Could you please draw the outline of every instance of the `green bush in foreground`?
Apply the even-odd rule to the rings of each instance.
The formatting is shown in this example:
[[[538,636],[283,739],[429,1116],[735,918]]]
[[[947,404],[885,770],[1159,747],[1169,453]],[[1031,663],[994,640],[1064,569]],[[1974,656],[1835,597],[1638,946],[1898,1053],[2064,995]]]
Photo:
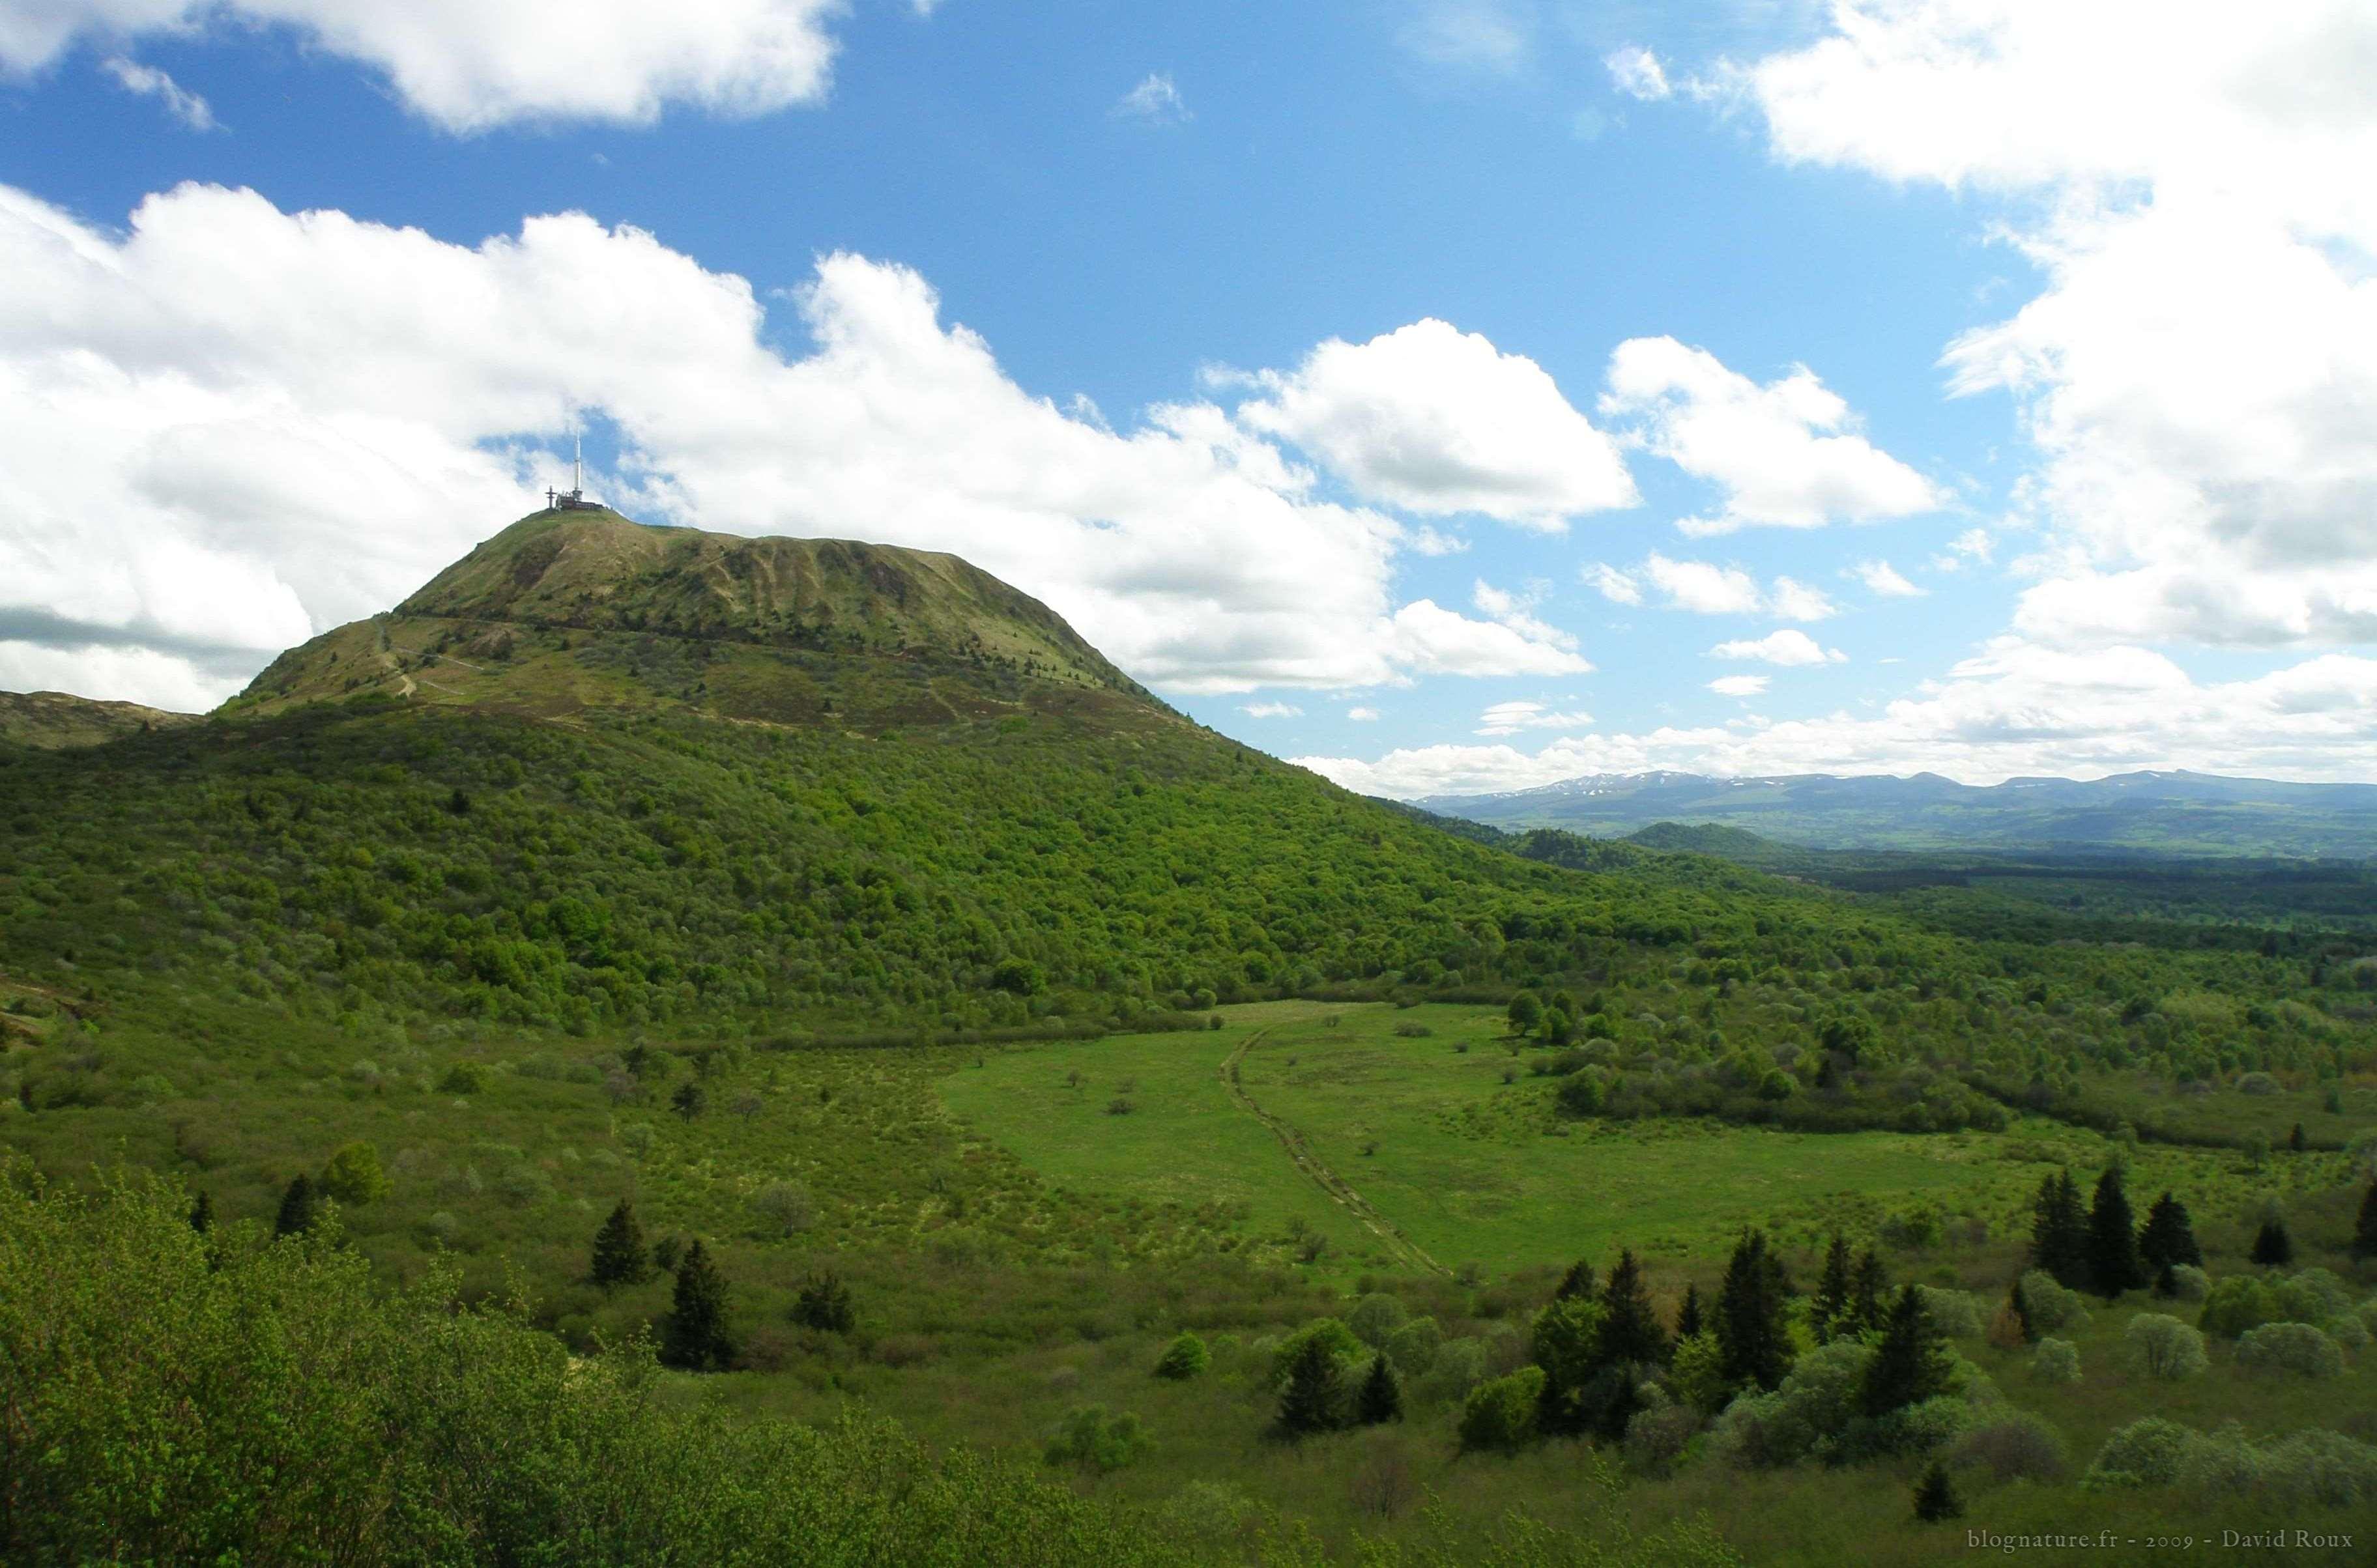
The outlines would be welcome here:
[[[1204,1341],[1194,1333],[1183,1332],[1169,1344],[1153,1369],[1156,1376],[1175,1381],[1187,1381],[1201,1375],[1210,1365],[1210,1352]]]
[[[964,1454],[932,1455],[888,1424],[849,1419],[821,1431],[779,1422],[739,1423],[653,1397],[661,1380],[644,1346],[579,1361],[510,1312],[452,1311],[450,1277],[383,1297],[360,1257],[319,1236],[266,1241],[250,1228],[195,1231],[185,1194],[157,1181],[134,1177],[83,1197],[0,1170],[0,1406],[10,1412],[12,1452],[40,1457],[0,1473],[0,1560],[17,1563],[257,1562],[818,1564],[913,1563],[1147,1564],[1191,1562],[1126,1515]]]

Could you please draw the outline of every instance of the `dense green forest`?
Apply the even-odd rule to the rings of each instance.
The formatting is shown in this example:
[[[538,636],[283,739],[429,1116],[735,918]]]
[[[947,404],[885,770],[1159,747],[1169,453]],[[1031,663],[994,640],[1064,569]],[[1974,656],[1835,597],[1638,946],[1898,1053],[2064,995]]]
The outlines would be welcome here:
[[[2377,966],[2358,865],[1807,851],[1700,827],[1621,841],[1488,828],[1361,799],[1195,725],[1142,693],[1042,607],[948,556],[641,529],[607,516],[533,518],[487,542],[399,610],[294,648],[203,724],[58,728],[0,750],[0,1240],[9,1455],[0,1529],[13,1560],[716,1561],[810,1528],[827,1561],[1921,1561],[1952,1503],[2012,1526],[2081,1509],[2144,1530],[2171,1487],[2355,1529],[2377,1506],[2366,1349],[2376,1276]],[[2161,1196],[2193,1215],[2186,1258],[2075,1264],[2059,1170],[2076,1174],[2092,1245],[2154,1241]],[[328,1527],[302,1500],[341,1488],[393,1501]]]

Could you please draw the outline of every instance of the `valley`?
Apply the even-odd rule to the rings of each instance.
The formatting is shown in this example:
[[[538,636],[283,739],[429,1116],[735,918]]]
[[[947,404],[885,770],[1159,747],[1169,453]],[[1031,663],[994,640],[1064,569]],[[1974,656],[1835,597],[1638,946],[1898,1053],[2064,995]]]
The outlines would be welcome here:
[[[728,540],[593,514],[524,519],[388,613],[314,637],[202,721],[66,724],[0,744],[0,1196],[1,1340],[25,1430],[79,1460],[0,1498],[0,1532],[127,1530],[172,1559],[191,1517],[269,1557],[312,1529],[245,1466],[440,1500],[419,1517],[391,1503],[365,1556],[400,1560],[440,1538],[676,1541],[703,1562],[809,1532],[926,1562],[938,1539],[1017,1562],[1718,1564],[1926,1562],[1943,1538],[1908,1502],[1935,1472],[1992,1531],[2084,1518],[2150,1538],[2182,1505],[2208,1529],[2270,1512],[2364,1540],[2377,1517],[2376,952],[2353,864],[1845,850],[1671,824],[1623,840],[1447,821],[1360,798],[1195,724],[1139,689],[1045,608],[950,557],[830,542]],[[430,1410],[519,1471],[517,1508],[391,1437],[390,1410]],[[109,1470],[127,1420],[180,1454],[222,1453],[129,1513]],[[700,1518],[579,1465],[614,1444],[644,1474],[717,1477]],[[288,1342],[344,1368],[304,1443],[287,1437]],[[2167,1196],[2196,1261],[2091,1263],[2096,1245],[2144,1247]],[[490,1380],[463,1394],[410,1349],[465,1335]],[[1889,1345],[1912,1357],[1912,1394],[1874,1393]],[[554,1413],[506,1441],[481,1424],[525,1403]],[[870,1474],[931,1476],[913,1515]],[[187,1358],[144,1361],[123,1346],[173,1341]]]

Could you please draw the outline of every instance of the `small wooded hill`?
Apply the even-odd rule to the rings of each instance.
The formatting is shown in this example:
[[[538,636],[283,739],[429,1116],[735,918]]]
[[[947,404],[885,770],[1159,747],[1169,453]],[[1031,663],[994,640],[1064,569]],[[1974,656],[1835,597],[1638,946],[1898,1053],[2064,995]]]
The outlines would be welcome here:
[[[9,821],[0,974],[98,991],[166,983],[184,993],[350,1018],[443,1013],[573,1028],[661,1020],[746,1028],[994,1028],[1045,1018],[1124,1018],[1195,1001],[1343,988],[1507,986],[1693,945],[1787,962],[1843,946],[1911,965],[1937,957],[1933,940],[1747,872],[1618,849],[1583,876],[1457,839],[1200,728],[1141,693],[1044,606],[952,557],[831,541],[729,539],[581,512],[535,515],[479,547],[391,613],[334,631],[284,655],[210,722],[72,754],[16,754],[0,773],[0,820]]]
[[[54,692],[0,693],[0,745],[16,745],[42,749],[64,749],[99,744],[120,736],[198,722],[197,716],[173,712],[131,703],[94,700]]]

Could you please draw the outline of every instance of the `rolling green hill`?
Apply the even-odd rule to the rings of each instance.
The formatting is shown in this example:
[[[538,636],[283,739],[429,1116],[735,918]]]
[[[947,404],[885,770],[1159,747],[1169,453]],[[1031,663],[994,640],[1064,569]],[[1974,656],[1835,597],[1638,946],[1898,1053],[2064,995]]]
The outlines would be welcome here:
[[[0,744],[54,750],[95,745],[125,735],[196,723],[197,717],[129,703],[94,700],[54,692],[0,693]]]
[[[1511,984],[1586,967],[1620,974],[1643,953],[1888,946],[1924,940],[1845,913],[1804,891],[1718,863],[1607,849],[1583,876],[1452,837],[1198,727],[1141,692],[1043,606],[951,557],[830,541],[730,539],[584,512],[536,514],[486,541],[391,612],[332,631],[284,655],[206,724],[129,735],[99,751],[15,754],[0,772],[0,815],[10,821],[0,976],[101,995],[154,988],[332,1020],[453,1015],[574,1030],[665,1020],[718,1032],[1005,1028],[1130,1018],[1217,997]]]

